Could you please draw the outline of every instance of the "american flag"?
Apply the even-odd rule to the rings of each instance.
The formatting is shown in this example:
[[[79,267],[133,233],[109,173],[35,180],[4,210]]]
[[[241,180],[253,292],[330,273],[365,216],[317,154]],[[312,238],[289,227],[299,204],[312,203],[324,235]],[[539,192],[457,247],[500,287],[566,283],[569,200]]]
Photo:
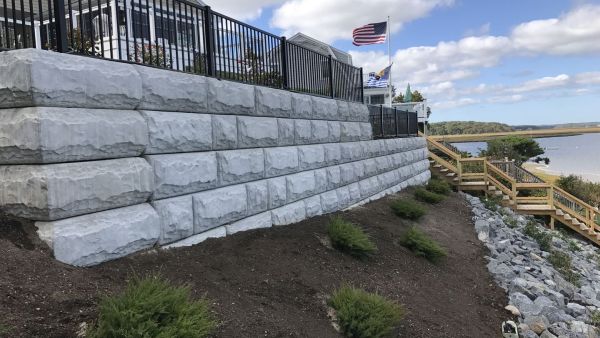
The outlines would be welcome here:
[[[378,23],[373,23],[357,28],[353,30],[353,44],[357,46],[375,44],[380,44],[385,43],[386,39],[387,29],[387,22],[382,22]]]

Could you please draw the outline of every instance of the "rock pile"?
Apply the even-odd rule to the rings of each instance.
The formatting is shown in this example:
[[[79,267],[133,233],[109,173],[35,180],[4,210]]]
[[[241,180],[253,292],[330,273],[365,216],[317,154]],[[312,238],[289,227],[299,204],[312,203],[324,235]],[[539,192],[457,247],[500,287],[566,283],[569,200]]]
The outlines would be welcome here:
[[[600,250],[594,246],[564,233],[547,229],[533,218],[515,214],[512,209],[492,206],[489,210],[479,198],[464,194],[472,207],[475,226],[479,239],[485,244],[490,251],[488,269],[499,285],[507,291],[509,296],[509,305],[505,308],[518,318],[521,337],[564,338],[596,338],[600,337],[600,261]],[[537,235],[531,236],[532,228]]]

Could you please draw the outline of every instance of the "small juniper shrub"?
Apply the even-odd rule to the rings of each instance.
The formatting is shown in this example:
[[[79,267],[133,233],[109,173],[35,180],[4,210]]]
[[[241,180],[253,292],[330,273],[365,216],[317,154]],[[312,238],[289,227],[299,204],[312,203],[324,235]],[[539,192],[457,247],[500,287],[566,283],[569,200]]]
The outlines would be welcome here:
[[[559,228],[557,233],[559,237],[567,243],[569,250],[574,251],[572,252],[578,251],[582,250],[577,242],[577,241],[572,238],[562,224],[563,227]]]
[[[538,227],[535,222],[529,221],[523,229],[523,233],[535,240],[539,244],[540,248],[544,251],[550,252],[552,247],[552,234],[547,232],[541,231]]]
[[[417,220],[423,216],[426,212],[426,208],[417,202],[413,200],[409,199],[398,199],[392,202],[391,207],[392,211],[398,216],[406,219]]]
[[[357,257],[364,257],[369,255],[376,251],[377,247],[371,240],[367,234],[358,226],[339,217],[333,217],[327,226],[327,231],[332,244],[338,250],[343,251]]]
[[[423,232],[416,227],[413,226],[404,234],[400,240],[400,244],[413,252],[417,255],[425,258],[432,262],[436,262],[446,256],[446,251],[436,242]]]
[[[590,316],[590,324],[598,328],[600,328],[600,310],[596,310],[592,312]]]
[[[426,187],[427,190],[431,192],[443,195],[449,195],[451,191],[451,188],[449,184],[445,181],[438,179],[431,179],[428,183]]]
[[[9,337],[9,335],[10,331],[11,331],[9,327],[5,325],[0,323],[0,337]]]
[[[498,211],[500,208],[501,198],[497,196],[490,196],[486,197],[480,198],[480,200],[487,209],[493,211]]]
[[[335,310],[338,323],[344,335],[348,337],[359,338],[376,338],[388,336],[404,317],[405,312],[402,306],[390,301],[379,295],[366,292],[366,291],[348,286],[344,286],[334,292],[328,303]]]
[[[147,277],[142,279],[136,278],[129,282],[123,293],[115,296],[105,298],[99,305],[99,316],[97,324],[87,332],[87,337],[93,338],[116,337],[130,338],[139,337],[207,337],[213,332],[217,324],[206,300],[191,301],[189,288],[172,286],[165,280],[159,277]]]
[[[518,221],[514,218],[510,216],[507,216],[503,218],[504,223],[510,228],[516,228],[518,225]]]
[[[429,191],[423,188],[417,188],[415,191],[414,195],[417,200],[428,203],[432,204],[436,204],[439,203],[445,199],[445,196],[435,193]]]
[[[553,250],[548,258],[548,260],[557,271],[569,282],[578,287],[580,287],[580,276],[577,272],[573,271],[572,262],[571,257],[566,253],[557,250]]]

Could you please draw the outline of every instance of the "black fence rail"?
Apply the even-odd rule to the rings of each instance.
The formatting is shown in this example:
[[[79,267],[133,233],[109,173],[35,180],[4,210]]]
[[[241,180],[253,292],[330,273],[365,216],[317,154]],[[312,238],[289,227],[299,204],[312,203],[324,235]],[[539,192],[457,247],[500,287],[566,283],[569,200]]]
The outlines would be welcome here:
[[[341,62],[329,56],[287,41],[285,37],[280,37],[211,10],[208,6],[202,6],[186,0],[0,0],[0,50],[30,48],[35,48],[102,58],[215,77],[252,84],[357,102],[363,102],[362,79],[362,69]]]
[[[385,138],[406,137],[417,136],[419,131],[417,113],[400,110],[396,108],[384,107],[383,105],[377,106],[369,105],[369,118],[373,131],[373,138]]]

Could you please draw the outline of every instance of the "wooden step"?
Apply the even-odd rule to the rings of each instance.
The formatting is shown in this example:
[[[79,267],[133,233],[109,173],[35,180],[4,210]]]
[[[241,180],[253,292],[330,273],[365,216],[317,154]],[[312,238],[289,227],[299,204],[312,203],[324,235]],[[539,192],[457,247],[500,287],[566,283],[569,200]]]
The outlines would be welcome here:
[[[544,204],[545,205],[524,204],[526,205],[519,205],[517,206],[517,210],[526,211],[544,211],[553,210],[553,206],[548,205]]]
[[[496,190],[496,186],[490,185],[489,187],[488,185],[488,190],[491,191],[495,191]]]
[[[600,233],[596,233],[595,238],[596,236],[596,239],[600,241]]]
[[[434,168],[442,168],[442,165],[438,164],[433,165]]]
[[[503,195],[503,192],[502,191],[496,191],[493,193],[497,196],[499,196]]]
[[[580,230],[585,231],[589,229],[585,224],[581,223],[580,226]]]
[[[452,180],[457,182],[460,180],[458,179],[460,178],[456,177]]]
[[[581,223],[575,218],[574,218],[570,221],[575,225],[580,225]]]
[[[572,219],[572,217],[568,214],[564,214],[564,219],[567,220],[567,221]]]
[[[444,173],[449,171],[449,169],[445,168],[441,169],[439,169],[441,170],[439,171]]]
[[[563,216],[564,214],[564,213],[561,209],[557,209],[556,212],[557,215],[559,216]]]
[[[510,197],[507,195],[503,195],[502,199],[506,201],[506,200],[510,200]]]
[[[448,177],[452,177],[456,176],[456,174],[452,172],[449,173],[445,175]]]
[[[484,186],[486,185],[484,181],[472,181],[470,182],[464,182],[460,185],[471,186]]]
[[[436,163],[435,160],[429,160],[430,164],[432,164]]]

